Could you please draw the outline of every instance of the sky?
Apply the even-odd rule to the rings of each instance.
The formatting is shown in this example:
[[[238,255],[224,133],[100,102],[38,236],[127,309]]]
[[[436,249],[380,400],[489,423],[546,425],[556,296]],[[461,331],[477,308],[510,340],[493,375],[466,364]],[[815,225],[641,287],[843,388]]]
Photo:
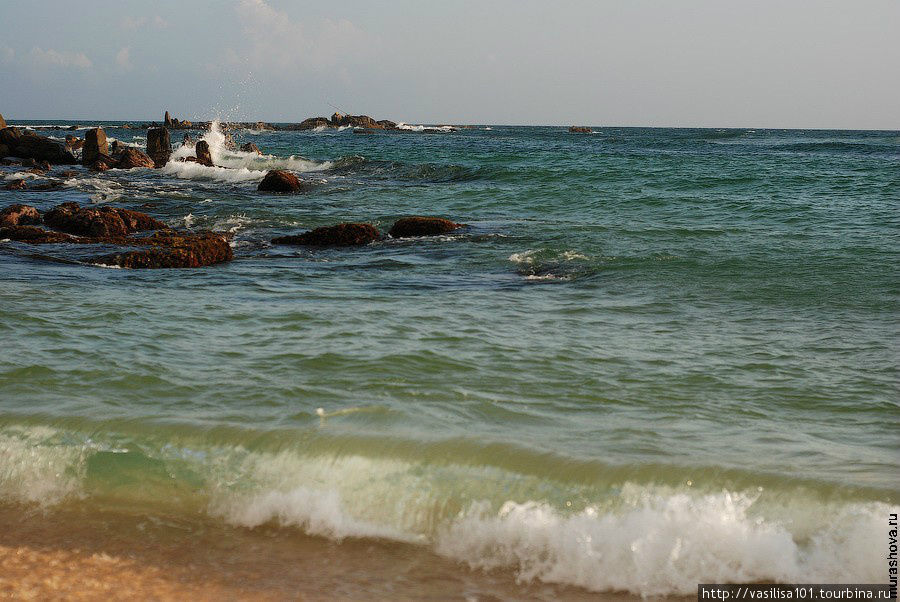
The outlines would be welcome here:
[[[79,1],[76,8],[70,0],[12,1],[0,2],[4,33],[0,41],[0,111],[7,119],[160,120],[165,109],[177,118],[290,121],[341,111],[413,123],[627,126],[900,129],[900,0],[464,0],[326,1],[277,0]]]

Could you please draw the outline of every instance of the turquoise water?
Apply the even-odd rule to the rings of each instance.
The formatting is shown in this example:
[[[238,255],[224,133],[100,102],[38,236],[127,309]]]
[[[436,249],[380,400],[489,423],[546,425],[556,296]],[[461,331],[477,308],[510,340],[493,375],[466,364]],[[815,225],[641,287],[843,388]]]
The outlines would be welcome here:
[[[276,524],[331,538],[380,537],[413,542],[477,568],[512,567],[524,578],[641,594],[691,593],[703,581],[881,582],[886,578],[887,515],[900,505],[898,437],[898,227],[900,223],[900,132],[598,128],[593,135],[570,135],[564,128],[491,126],[448,133],[234,132],[263,149],[264,157],[225,151],[217,134],[207,133],[218,169],[172,162],[163,169],[80,173],[57,192],[0,192],[0,206],[20,201],[45,209],[68,199],[140,209],[175,226],[233,231],[235,261],[198,270],[131,271],[49,261],[64,249],[0,242],[0,497],[9,502],[112,505],[150,514],[162,511],[213,516],[233,525]],[[379,242],[359,249],[321,250],[271,246],[271,237],[344,221],[368,221],[386,232],[396,217],[437,214],[469,225],[461,232],[435,238]],[[308,195],[287,196],[257,194],[256,183],[270,167],[292,168],[316,185]],[[143,146],[143,132],[106,126],[109,136]]]

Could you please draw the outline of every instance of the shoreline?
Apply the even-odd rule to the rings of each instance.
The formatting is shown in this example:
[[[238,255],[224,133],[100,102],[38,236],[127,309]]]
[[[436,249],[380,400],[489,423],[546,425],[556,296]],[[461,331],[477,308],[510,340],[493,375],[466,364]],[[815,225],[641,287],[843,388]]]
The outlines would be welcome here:
[[[373,598],[399,600],[595,600],[625,602],[639,599],[627,594],[603,593],[539,582],[518,583],[512,571],[476,571],[413,545],[379,540],[349,539],[339,542],[305,535],[295,530],[266,525],[253,529],[227,527],[198,517],[194,521],[166,516],[130,515],[110,510],[90,509],[70,504],[59,508],[4,504],[0,506],[0,596],[18,599],[104,599],[211,600],[234,599],[277,600],[365,600]]]

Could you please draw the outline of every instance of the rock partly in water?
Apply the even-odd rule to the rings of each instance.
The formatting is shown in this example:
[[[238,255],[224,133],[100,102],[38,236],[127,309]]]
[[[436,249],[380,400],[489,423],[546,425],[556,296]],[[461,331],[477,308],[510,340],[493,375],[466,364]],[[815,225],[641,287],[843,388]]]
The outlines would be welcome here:
[[[273,244],[317,246],[321,247],[338,246],[355,246],[368,244],[379,239],[381,235],[376,228],[370,224],[360,223],[342,223],[332,226],[320,227],[310,231],[297,235],[284,236],[273,239]]]
[[[77,176],[77,172],[74,170],[66,170],[62,171],[57,174],[59,178],[69,179]]]
[[[241,146],[241,151],[249,153],[254,152],[260,155],[262,154],[258,146],[251,142],[248,142]]]
[[[578,126],[571,126],[568,131],[571,133],[592,133],[592,129],[590,127]]]
[[[14,127],[0,128],[0,143],[8,148],[7,154],[25,158],[30,158],[49,161],[55,164],[75,164],[77,161],[72,151],[60,142],[38,135],[30,131],[22,131]]]
[[[65,146],[74,151],[80,149],[84,146],[85,141],[82,139],[70,134],[65,136]]]
[[[195,146],[196,162],[207,167],[214,167],[212,160],[210,148],[207,142],[201,139],[197,142]]]
[[[105,237],[120,237],[134,232],[152,230],[163,230],[169,228],[166,224],[141,212],[125,209],[109,207],[92,208],[88,207],[80,207],[76,202],[66,202],[51,209],[44,215],[44,223],[57,230],[67,233],[81,236],[98,238]]]
[[[258,191],[269,192],[285,192],[294,193],[299,192],[309,187],[303,183],[293,174],[287,171],[279,170],[269,170],[258,186]]]
[[[155,168],[155,164],[154,160],[144,153],[134,148],[128,147],[123,150],[114,166],[119,169],[129,169],[137,167]]]
[[[33,244],[44,244],[67,243],[81,242],[81,239],[64,233],[56,232],[33,226],[21,226],[0,227],[0,241],[5,239]]]
[[[389,234],[394,238],[429,236],[444,234],[464,226],[446,219],[433,217],[408,217],[397,220],[391,228]]]
[[[23,190],[27,188],[26,180],[19,178],[21,179],[15,179],[6,184],[4,187],[5,190]]]
[[[147,141],[146,146],[147,150],[147,154],[154,162],[155,167],[160,168],[164,166],[168,161],[172,152],[169,130],[164,127],[159,128],[149,128],[147,131]]]
[[[41,224],[41,216],[39,212],[35,207],[21,204],[13,204],[0,211],[0,227],[10,227],[23,225]]]
[[[191,134],[185,133],[183,137],[183,141],[182,142],[183,146],[193,146],[195,145],[195,141],[192,136],[189,135]]]
[[[153,248],[109,254],[95,258],[91,262],[97,264],[139,269],[174,268],[193,268],[223,263],[233,259],[233,250],[224,235],[211,232],[188,234],[169,232],[171,233],[157,233],[151,236],[136,240],[134,243]]]
[[[295,129],[306,130],[319,128],[321,127],[325,128],[333,126],[331,123],[326,117],[316,117],[303,120]]]
[[[100,155],[108,155],[109,153],[107,138],[103,129],[98,127],[87,131],[82,149],[82,164],[88,166],[96,162]]]
[[[1,113],[0,116],[0,129],[5,128],[7,127],[6,123]]]

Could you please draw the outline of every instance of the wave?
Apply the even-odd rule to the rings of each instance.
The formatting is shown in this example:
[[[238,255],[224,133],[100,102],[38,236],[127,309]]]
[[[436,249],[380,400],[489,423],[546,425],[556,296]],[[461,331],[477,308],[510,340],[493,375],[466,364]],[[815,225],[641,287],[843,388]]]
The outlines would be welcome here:
[[[415,125],[411,125],[401,122],[396,125],[397,129],[409,131],[420,132],[430,131],[431,132],[446,132],[444,133],[454,132],[458,130],[456,127],[448,125],[437,126]]]
[[[744,137],[746,135],[754,133],[756,130],[736,129],[704,129],[699,132],[698,137],[702,140],[726,140]]]
[[[882,142],[875,143],[851,142],[828,140],[830,141],[807,142],[798,143],[778,144],[769,147],[774,150],[797,152],[819,152],[842,151],[864,153],[877,153],[890,152],[895,153],[900,152],[900,145],[892,144],[886,144]]]
[[[185,179],[213,180],[227,182],[261,181],[267,171],[273,169],[281,169],[299,172],[324,171],[332,167],[333,163],[328,161],[320,162],[294,156],[282,157],[271,155],[261,155],[255,152],[247,152],[226,148],[226,138],[218,122],[212,122],[209,130],[200,138],[208,143],[214,167],[208,167],[192,162],[186,162],[179,160],[194,155],[194,147],[182,145],[174,150],[167,164],[162,168],[162,172]]]
[[[517,265],[517,272],[527,280],[534,281],[570,280],[576,277],[588,274],[596,270],[597,266],[591,262],[591,258],[577,251],[571,250],[558,251],[550,249],[532,249],[521,252],[514,253],[509,256],[509,261]]]
[[[640,595],[688,595],[702,582],[780,581],[875,582],[882,573],[882,550],[871,542],[882,540],[885,516],[898,508],[875,495],[744,474],[723,478],[721,471],[670,467],[612,467],[464,440],[424,443],[388,438],[350,438],[313,431],[239,434],[218,429],[201,434],[175,425],[140,433],[131,421],[118,427],[89,424],[62,429],[41,425],[7,424],[0,428],[0,500],[52,506],[65,501],[90,505],[95,497],[135,512],[196,515],[198,511],[231,525],[252,528],[267,524],[340,541],[349,538],[374,538],[414,543],[479,569],[511,568],[523,579],[574,585],[596,591],[625,591]],[[341,411],[309,413],[310,424],[342,417]]]

